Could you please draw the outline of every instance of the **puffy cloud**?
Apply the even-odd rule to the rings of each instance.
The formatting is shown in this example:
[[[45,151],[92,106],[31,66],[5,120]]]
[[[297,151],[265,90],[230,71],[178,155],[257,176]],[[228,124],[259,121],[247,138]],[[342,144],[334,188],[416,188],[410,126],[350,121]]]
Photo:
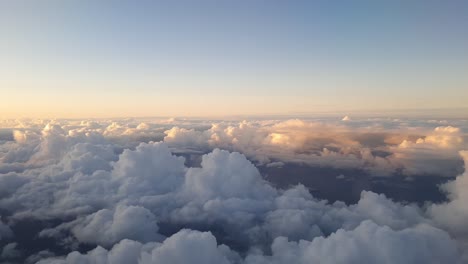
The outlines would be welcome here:
[[[44,259],[37,264],[53,263],[60,264],[76,264],[80,263],[105,264],[133,263],[150,264],[170,263],[179,264],[188,263],[227,264],[240,259],[238,255],[230,250],[227,246],[221,245],[217,245],[216,238],[209,232],[202,232],[184,229],[168,238],[162,243],[154,243],[142,244],[138,242],[129,240],[123,240],[108,251],[103,248],[98,247],[84,255],[77,252],[72,252],[64,259]]]
[[[341,229],[348,230],[352,230],[358,226],[362,221],[371,220],[379,225],[388,226],[395,230],[399,230],[417,225],[421,223],[429,223],[430,221],[424,218],[422,210],[415,205],[406,205],[394,202],[390,200],[383,195],[365,191],[361,193],[361,198],[357,204],[348,206],[341,202],[336,202],[330,205],[326,201],[313,198],[307,189],[302,184],[295,187],[287,190],[282,194],[276,197],[274,203],[274,209],[265,213],[263,224],[252,227],[249,231],[251,236],[254,241],[259,238],[257,242],[261,244],[274,239],[275,237],[282,236],[288,237],[290,240],[297,241],[304,239],[311,240],[316,237],[328,235]]]
[[[396,231],[386,226],[380,226],[370,221],[364,221],[357,228],[347,231],[341,229],[327,237],[317,237],[312,240],[301,240],[297,242],[291,242],[285,237],[276,237],[271,247],[272,254],[268,255],[252,252],[245,259],[246,264],[267,263],[398,263],[461,263],[461,257],[455,242],[443,231],[425,224],[418,225],[414,227]],[[216,239],[211,233],[188,230],[182,230],[160,243],[154,243],[142,244],[138,242],[129,240],[123,240],[108,251],[102,248],[98,247],[84,255],[77,252],[73,252],[63,259],[45,259],[38,263],[62,263],[66,264],[83,263],[105,264],[112,263],[241,263],[240,256],[224,245],[218,245]]]
[[[454,236],[468,241],[468,228],[466,224],[466,219],[468,219],[468,151],[461,151],[460,154],[463,158],[465,163],[465,172],[456,178],[457,179],[442,186],[443,190],[447,192],[449,198],[449,202],[441,204],[430,205],[429,212],[436,222],[445,229],[450,231]]]
[[[86,190],[78,190],[77,185],[84,182],[82,174],[89,175],[100,175],[99,170],[111,170],[110,162],[117,159],[113,146],[100,136],[81,134],[70,135],[61,128],[49,125],[43,130],[40,142],[35,141],[23,143],[34,150],[24,161],[28,169],[22,173],[10,173],[0,175],[0,182],[4,182],[5,190],[0,187],[0,197],[5,198],[0,200],[1,208],[17,215],[29,216],[34,215],[39,218],[51,218],[66,215],[83,209],[82,205],[86,207],[92,206],[93,202],[88,198],[89,204],[78,204],[70,197],[78,191],[82,193]],[[90,181],[99,180],[99,177],[93,177]],[[91,191],[99,186],[92,186]]]
[[[255,164],[267,164],[266,168],[287,167],[289,162],[337,168],[358,168],[377,175],[389,175],[399,169],[409,175],[427,172],[450,176],[445,170],[451,161],[461,161],[455,153],[465,144],[463,129],[452,127],[437,127],[414,138],[409,133],[395,139],[393,132],[383,129],[378,133],[368,132],[374,128],[359,127],[359,121],[329,123],[298,120],[280,121],[245,121],[238,123],[220,122],[207,127],[208,122],[194,124],[187,121],[172,120],[175,126],[136,120],[114,122],[106,121],[69,121],[40,122],[18,129],[12,140],[0,143],[0,168],[5,168],[5,174],[0,169],[0,209],[6,224],[0,221],[0,238],[7,239],[1,246],[8,249],[22,248],[21,241],[15,241],[12,230],[17,222],[30,221],[43,230],[31,232],[31,236],[54,241],[49,252],[41,248],[31,254],[17,259],[31,262],[73,249],[83,250],[83,246],[98,246],[86,254],[74,252],[60,258],[43,260],[42,263],[182,263],[188,262],[227,263],[283,263],[287,261],[295,263],[316,258],[322,263],[348,263],[359,262],[400,263],[431,262],[457,263],[461,253],[466,255],[465,239],[467,232],[462,220],[468,217],[465,208],[465,173],[443,188],[449,195],[449,203],[428,204],[424,207],[394,201],[381,194],[364,191],[357,203],[349,205],[339,201],[333,203],[315,198],[304,185],[276,189],[263,178]],[[172,153],[174,149],[194,149],[206,154],[201,157],[201,163],[194,165]],[[166,130],[164,142],[146,142],[150,137]],[[443,165],[432,161],[449,157]],[[169,237],[161,243],[163,236],[158,231]]]
[[[101,245],[104,246],[110,246],[124,239],[131,239],[143,242],[156,241],[162,237],[157,233],[159,228],[157,224],[156,217],[148,210],[142,207],[134,206],[117,206],[116,210],[103,209],[86,217],[82,220],[78,220],[78,222],[72,229],[73,235],[81,242]]]
[[[207,133],[203,133],[199,131],[193,129],[189,129],[174,127],[164,132],[166,135],[163,140],[168,144],[174,147],[183,148],[204,148],[208,147],[208,142],[209,138]]]
[[[13,132],[13,136],[14,140],[18,143],[23,143],[23,144],[29,141],[39,139],[39,135],[30,131],[26,131],[14,130]]]
[[[247,264],[274,263],[359,263],[462,263],[454,241],[443,231],[427,225],[419,225],[412,228],[395,231],[385,226],[379,226],[370,221],[364,221],[355,229],[350,231],[340,230],[327,237],[318,237],[310,241],[302,240],[298,242],[289,242],[286,237],[277,237],[272,245],[272,256],[252,255],[248,256],[246,260]]]
[[[119,190],[119,194],[128,195],[136,194],[140,196],[166,193],[173,191],[181,185],[184,178],[185,169],[183,157],[177,157],[173,155],[165,144],[159,143],[141,143],[135,151],[125,150],[120,156],[118,161],[114,164],[113,175],[121,180]]]
[[[87,143],[77,143],[63,156],[61,162],[65,170],[74,171],[79,171],[85,174],[91,174],[98,170],[111,170],[110,161],[117,160],[117,155],[116,155],[112,146],[108,145],[99,145]]]
[[[237,258],[236,254],[230,251],[228,247],[222,245],[218,246],[215,238],[210,232],[202,232],[187,230],[182,230],[164,241],[161,246],[155,248],[151,253],[151,255],[145,253],[142,257],[142,264],[163,263],[172,263],[176,264],[191,263],[226,264],[230,263],[230,259]]]
[[[242,121],[237,126],[230,124],[213,124],[211,128],[206,130],[187,129],[176,127],[166,131],[166,136],[164,140],[169,146],[179,149],[183,148],[203,150],[218,148],[226,149],[240,152],[260,164],[268,164],[276,161],[308,164],[312,166],[321,166],[337,168],[354,168],[366,170],[372,175],[387,176],[400,171],[408,175],[420,175],[429,174],[433,175],[456,176],[460,167],[457,152],[465,146],[461,129],[454,126],[436,127],[428,133],[427,129],[413,128],[396,131],[379,127],[353,127],[354,123],[347,123],[313,122],[294,119],[280,122],[256,122]],[[427,167],[423,165],[429,162],[435,165]],[[386,153],[385,157],[374,153]],[[419,132],[418,136],[412,135]]]
[[[222,225],[224,232],[234,240],[245,241],[245,228],[255,224],[262,216],[261,215],[271,209],[273,205],[273,200],[278,192],[266,182],[252,163],[239,153],[231,153],[218,149],[202,157],[201,168],[189,168],[186,173],[184,183],[180,191],[174,194],[174,200],[178,202],[172,205],[170,216],[170,222],[189,224],[199,224],[211,226]]]
[[[438,127],[430,120],[425,123],[418,121],[384,120],[378,119],[358,120],[351,123],[327,120],[307,121],[297,119],[282,121],[271,120],[232,122],[217,122],[206,128],[210,121],[175,121],[171,123],[156,119],[152,121],[123,120],[111,121],[106,120],[96,121],[43,121],[27,124],[13,132],[18,144],[2,158],[9,163],[3,170],[20,171],[24,169],[24,162],[34,156],[28,165],[49,159],[57,160],[72,146],[78,142],[99,143],[108,142],[118,143],[123,148],[134,148],[142,141],[146,142],[164,140],[172,149],[198,151],[205,153],[217,148],[240,152],[259,164],[267,164],[273,162],[289,162],[337,168],[353,168],[362,169],[374,175],[389,175],[401,170],[408,175],[437,174],[453,176],[460,172],[460,161],[456,153],[466,147],[463,123],[453,121],[451,127],[447,121],[445,127]],[[435,164],[426,169],[424,163]],[[387,153],[384,157],[375,153]],[[24,128],[29,126],[34,125],[34,129]],[[427,130],[432,127],[432,131]]]
[[[0,174],[0,198],[4,198],[14,193],[21,186],[27,182],[27,179],[24,178],[15,173],[9,173],[5,174]]]
[[[192,195],[204,200],[218,198],[225,199],[229,198],[250,199],[262,199],[273,196],[275,192],[262,178],[259,172],[252,163],[250,163],[241,153],[230,153],[223,150],[215,149],[213,152],[203,156],[201,164],[201,168],[190,168],[187,172],[185,182],[185,190]]]
[[[460,134],[460,129],[449,126],[447,127],[437,127],[428,136],[419,138],[415,141],[404,140],[402,143],[395,147],[391,147],[390,150],[393,154],[389,157],[390,161],[403,169],[403,173],[407,175],[417,175],[423,174],[449,176],[453,176],[459,174],[460,162],[458,152],[463,145],[463,139]]]
[[[144,123],[137,124],[139,125],[135,128],[138,130],[148,130],[150,129],[150,125],[146,123],[142,122]]]

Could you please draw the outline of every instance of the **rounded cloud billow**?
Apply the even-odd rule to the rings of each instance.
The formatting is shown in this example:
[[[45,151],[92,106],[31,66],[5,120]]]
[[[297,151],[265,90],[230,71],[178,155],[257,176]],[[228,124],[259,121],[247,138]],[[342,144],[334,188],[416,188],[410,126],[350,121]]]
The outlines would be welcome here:
[[[107,264],[130,263],[224,263],[228,264],[293,263],[466,263],[468,259],[468,229],[465,224],[468,214],[467,173],[462,171],[463,161],[468,164],[463,124],[458,127],[415,123],[412,129],[398,132],[393,129],[399,121],[377,120],[360,120],[354,117],[352,122],[296,120],[256,120],[237,123],[222,122],[175,120],[169,122],[155,120],[83,121],[69,120],[5,124],[12,134],[12,138],[0,141],[0,258],[7,263],[80,263]],[[369,174],[369,181],[411,177],[415,179],[435,178],[449,181],[441,187],[447,198],[441,202],[431,201],[421,204],[391,199],[385,194],[363,188],[356,202],[328,201],[318,197],[308,181],[283,184],[271,181],[272,174],[281,172],[283,177],[291,176],[304,168],[332,169],[329,179],[344,183],[358,180],[347,171]]]

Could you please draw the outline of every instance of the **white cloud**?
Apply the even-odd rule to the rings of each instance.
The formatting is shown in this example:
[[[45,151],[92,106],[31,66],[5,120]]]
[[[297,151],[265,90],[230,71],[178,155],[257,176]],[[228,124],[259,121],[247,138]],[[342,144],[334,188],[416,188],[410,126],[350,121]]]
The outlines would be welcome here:
[[[348,264],[357,263],[461,263],[455,242],[444,232],[428,225],[420,225],[413,228],[396,231],[384,226],[379,226],[370,221],[363,221],[356,229],[349,231],[340,230],[326,238],[322,237],[315,238],[311,241],[302,240],[298,242],[289,242],[286,237],[277,237],[272,245],[272,256],[253,255],[247,256],[246,264],[275,263],[312,263],[335,264],[344,263]]]
[[[376,175],[388,176],[400,169],[407,175],[415,175],[434,174],[446,176],[456,176],[459,160],[457,152],[466,146],[460,129],[452,126],[442,127],[437,127],[430,131],[417,128],[394,131],[379,127],[366,127],[356,128],[346,124],[319,122],[308,122],[296,119],[278,122],[253,122],[243,121],[236,126],[228,124],[213,124],[211,128],[203,131],[175,127],[167,131],[164,140],[170,147],[179,148],[199,149],[204,151],[208,149],[221,148],[240,152],[260,164],[267,164],[273,161],[289,162],[307,164],[313,166],[324,166],[336,168],[353,168],[362,169]],[[372,151],[376,145],[378,151],[388,152],[391,156],[385,157],[376,156]],[[411,135],[416,132],[421,133],[417,138]],[[426,163],[434,164],[425,168]]]
[[[156,218],[150,211],[145,208],[137,206],[125,206],[119,205],[113,211],[108,209],[103,209],[84,218],[77,221],[71,230],[74,236],[81,242],[95,244],[105,246],[110,246],[124,239],[131,239],[143,242],[158,241],[161,237],[158,233],[159,229]]]
[[[409,175],[430,172],[447,176],[453,162],[459,162],[458,151],[465,144],[462,129],[451,127],[439,127],[419,137],[401,136],[407,140],[393,146],[385,140],[395,141],[394,134],[383,132],[372,139],[362,139],[368,132],[368,128],[360,128],[355,131],[338,120],[339,125],[296,120],[242,122],[238,124],[218,123],[204,129],[174,120],[176,127],[139,121],[101,122],[64,121],[47,124],[31,124],[29,128],[18,128],[13,141],[0,143],[0,167],[7,171],[0,174],[0,210],[5,212],[4,222],[0,222],[0,237],[10,243],[7,250],[18,247],[10,227],[22,220],[47,222],[39,237],[55,239],[58,245],[82,244],[95,245],[95,249],[85,254],[74,252],[63,258],[55,259],[56,263],[169,263],[239,263],[244,261],[240,256],[248,255],[246,263],[290,262],[295,263],[316,258],[323,263],[377,262],[382,263],[457,263],[460,253],[468,252],[465,242],[468,232],[463,221],[468,217],[466,190],[466,172],[444,188],[449,194],[449,202],[425,207],[395,202],[383,195],[364,191],[356,204],[332,203],[314,198],[305,186],[300,185],[284,190],[276,189],[263,179],[254,163],[282,166],[289,162],[305,163],[311,166],[329,166],[335,168],[357,168],[387,176],[399,168]],[[172,154],[171,147],[181,149],[197,149],[208,154],[202,156],[200,165],[186,166],[185,159]],[[155,135],[166,131],[165,142],[142,142],[141,136]],[[29,256],[30,261],[51,256],[52,252],[42,251]],[[196,231],[182,228],[210,230],[214,233]],[[388,155],[375,155],[376,151],[388,151]],[[262,251],[271,247],[272,257]],[[168,234],[168,238],[161,243],[163,236],[157,232]],[[55,263],[50,259],[41,263]],[[468,154],[462,152],[466,162]],[[15,172],[7,170],[22,168]]]
[[[188,230],[184,229],[166,239],[163,243],[154,243],[142,244],[138,242],[129,240],[123,240],[108,251],[101,247],[99,247],[83,255],[77,252],[70,253],[65,259],[44,259],[37,264],[53,263],[58,264],[92,264],[125,264],[130,263],[153,264],[161,264],[165,263],[182,264],[187,263],[228,264],[241,259],[238,255],[227,247],[223,245],[218,246],[215,237],[209,232],[203,232]]]
[[[459,153],[463,157],[465,164],[465,172],[454,180],[442,186],[443,190],[447,192],[449,199],[448,203],[436,204],[431,205],[427,210],[436,223],[439,226],[445,230],[447,230],[457,239],[464,243],[464,247],[468,250],[468,227],[465,222],[468,217],[468,151],[463,151]],[[467,259],[468,261],[468,253],[465,253]]]
[[[452,176],[456,175],[459,161],[459,157],[458,152],[464,145],[463,139],[460,134],[460,129],[449,126],[447,127],[436,127],[433,132],[424,137],[419,138],[415,141],[411,141],[405,140],[397,146],[388,148],[393,153],[388,159],[397,166],[403,168],[403,173],[407,175],[424,174],[448,176]]]
[[[118,178],[121,182],[118,190],[119,194],[126,195],[131,195],[135,194],[140,196],[149,195],[161,194],[173,191],[181,185],[184,178],[185,169],[184,162],[184,158],[174,156],[170,151],[165,144],[159,143],[141,143],[134,151],[126,150],[121,154],[118,161],[114,164],[112,173],[114,177]]]

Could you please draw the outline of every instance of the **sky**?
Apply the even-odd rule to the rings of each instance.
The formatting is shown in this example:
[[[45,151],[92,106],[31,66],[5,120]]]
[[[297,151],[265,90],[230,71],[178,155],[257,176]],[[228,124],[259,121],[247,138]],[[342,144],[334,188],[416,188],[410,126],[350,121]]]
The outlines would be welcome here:
[[[455,109],[451,113],[467,113],[468,83],[468,3],[464,1],[168,1],[53,1],[2,0],[0,6],[0,117],[115,117],[138,116],[216,116],[315,113],[319,112],[390,111]]]

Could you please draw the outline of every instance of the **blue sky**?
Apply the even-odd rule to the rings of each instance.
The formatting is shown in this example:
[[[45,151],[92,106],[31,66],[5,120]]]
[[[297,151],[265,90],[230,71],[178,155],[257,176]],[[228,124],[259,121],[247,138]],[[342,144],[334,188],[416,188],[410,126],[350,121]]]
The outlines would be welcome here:
[[[358,110],[449,108],[465,107],[468,99],[468,2],[464,1],[86,1],[20,1],[0,1],[0,110],[4,116],[32,116],[36,115],[59,116],[152,116],[268,114],[328,111],[344,112]]]

